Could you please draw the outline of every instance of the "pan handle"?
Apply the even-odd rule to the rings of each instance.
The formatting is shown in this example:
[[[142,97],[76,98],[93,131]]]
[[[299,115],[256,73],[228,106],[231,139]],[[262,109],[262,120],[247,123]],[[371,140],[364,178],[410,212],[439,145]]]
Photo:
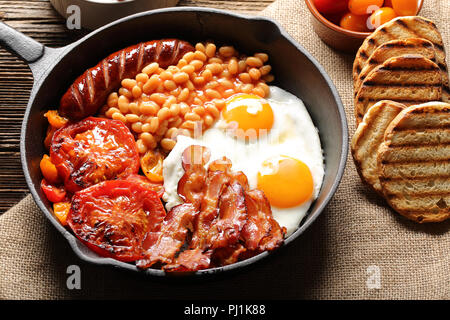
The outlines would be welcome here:
[[[45,61],[50,61],[54,54],[62,48],[56,49],[47,47],[35,40],[18,31],[4,23],[0,21],[0,45],[29,64],[31,70],[35,79],[38,79],[45,69]]]

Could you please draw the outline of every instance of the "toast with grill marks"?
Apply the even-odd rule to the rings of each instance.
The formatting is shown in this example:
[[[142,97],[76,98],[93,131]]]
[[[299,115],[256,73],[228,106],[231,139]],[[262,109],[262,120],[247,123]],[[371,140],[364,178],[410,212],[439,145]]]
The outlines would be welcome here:
[[[436,26],[432,21],[422,17],[416,16],[397,17],[377,28],[369,37],[367,37],[358,51],[353,66],[353,81],[356,83],[358,76],[366,65],[367,61],[378,47],[390,41],[395,40],[413,38],[421,38],[431,41],[434,47],[436,54],[436,61],[442,72],[443,78],[443,89],[442,100],[445,102],[450,102],[450,97],[449,78],[443,41],[441,35]]]
[[[379,179],[379,174],[377,164],[377,152],[380,145],[383,141],[385,131],[391,122],[405,107],[405,105],[387,100],[383,100],[369,108],[364,116],[363,121],[359,124],[351,142],[351,150],[355,165],[360,176],[363,181],[379,194],[382,194]]]
[[[390,206],[396,211],[407,218],[420,223],[431,222],[439,222],[450,218],[450,104],[439,102],[428,103],[409,107],[400,112],[392,121],[386,130],[383,143],[379,146],[377,160],[381,189]]]
[[[361,122],[366,110],[380,100],[392,100],[409,106],[431,101],[440,101],[442,96],[442,77],[439,66],[432,61],[420,55],[402,55],[404,56],[390,58],[381,65],[370,72],[362,83],[355,100],[355,115],[358,124]]]
[[[408,38],[410,39],[397,40],[393,40],[379,46],[368,59],[365,66],[359,74],[354,85],[354,94],[357,94],[362,82],[369,73],[378,66],[382,64],[390,58],[407,54],[419,54],[429,59],[434,62],[436,62],[436,53],[433,44],[427,40],[419,38]]]

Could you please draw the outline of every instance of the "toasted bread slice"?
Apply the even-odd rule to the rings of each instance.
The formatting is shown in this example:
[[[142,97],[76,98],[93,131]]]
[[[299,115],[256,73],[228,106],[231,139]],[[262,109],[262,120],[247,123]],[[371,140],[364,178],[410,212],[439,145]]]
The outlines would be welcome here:
[[[395,40],[413,38],[422,38],[432,42],[436,52],[436,60],[439,67],[441,68],[443,76],[443,89],[442,100],[445,102],[450,102],[450,97],[449,78],[443,41],[441,35],[436,26],[432,21],[422,17],[414,16],[405,16],[396,18],[384,24],[375,30],[370,36],[366,38],[356,55],[353,67],[353,81],[356,83],[358,76],[366,65],[367,61],[378,47],[390,41]]]
[[[402,215],[419,223],[428,222],[438,222],[450,218],[450,104],[439,102],[431,102],[424,104],[408,107],[398,114],[386,130],[383,143],[379,146],[377,162],[380,182],[383,194],[392,208]]]
[[[359,124],[351,142],[351,150],[355,165],[360,176],[363,181],[370,186],[377,192],[381,194],[381,187],[379,179],[379,174],[377,164],[377,152],[380,145],[383,141],[385,131],[391,122],[406,106],[396,102],[388,100],[382,100],[369,108],[364,116],[363,121]]]
[[[354,84],[355,94],[356,95],[361,87],[361,83],[370,72],[390,58],[407,54],[419,54],[429,59],[434,62],[436,62],[436,53],[433,44],[427,40],[419,38],[408,38],[410,39],[396,40],[389,41],[379,46],[372,54],[366,62],[365,66],[359,74]]]
[[[404,104],[408,106],[431,101],[440,101],[442,96],[442,78],[440,69],[436,63],[420,55],[402,55],[404,56],[390,58],[381,65],[370,72],[362,83],[355,100],[355,115],[358,124],[361,122],[366,110],[380,100],[392,100]]]

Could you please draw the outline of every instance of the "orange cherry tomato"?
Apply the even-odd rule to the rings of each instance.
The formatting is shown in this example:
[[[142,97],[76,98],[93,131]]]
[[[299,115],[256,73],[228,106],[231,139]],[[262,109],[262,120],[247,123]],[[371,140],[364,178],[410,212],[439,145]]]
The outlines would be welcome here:
[[[63,226],[66,226],[67,224],[67,216],[69,212],[71,205],[71,203],[69,202],[58,202],[53,204],[53,208],[55,216],[57,217]]]
[[[40,163],[40,168],[43,175],[45,179],[49,182],[53,184],[57,184],[58,183],[60,179],[59,180],[58,172],[56,166],[52,163],[50,158],[49,156],[45,154],[41,160]]]
[[[158,183],[163,181],[163,161],[164,159],[161,153],[152,151],[148,151],[140,160],[141,168],[147,178],[152,182]]]
[[[361,15],[370,14],[383,6],[384,0],[349,0],[348,7],[351,13],[355,14],[356,15]]]
[[[392,6],[396,14],[400,16],[413,16],[417,14],[419,4],[417,0],[391,0],[392,4]]]
[[[369,31],[367,25],[368,15],[356,15],[352,13],[346,13],[342,18],[340,22],[340,26],[345,29],[358,32],[365,32]]]
[[[388,7],[383,7],[373,13],[370,17],[370,21],[371,29],[375,29],[387,22],[397,17],[396,13],[395,12],[392,8]]]

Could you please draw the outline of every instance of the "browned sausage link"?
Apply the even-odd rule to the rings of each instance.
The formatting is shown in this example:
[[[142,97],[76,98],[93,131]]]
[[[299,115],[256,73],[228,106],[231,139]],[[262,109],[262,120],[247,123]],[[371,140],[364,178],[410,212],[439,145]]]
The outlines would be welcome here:
[[[165,39],[163,40],[157,40],[141,43],[118,51],[110,55],[99,63],[94,67],[89,69],[76,79],[61,99],[59,110],[60,114],[72,120],[79,120],[88,116],[94,115],[105,102],[107,97],[112,91],[117,90],[120,86],[121,81],[125,78],[134,78],[148,63],[157,62],[163,68],[176,63],[187,52],[194,51],[192,45],[184,41],[173,39]]]

